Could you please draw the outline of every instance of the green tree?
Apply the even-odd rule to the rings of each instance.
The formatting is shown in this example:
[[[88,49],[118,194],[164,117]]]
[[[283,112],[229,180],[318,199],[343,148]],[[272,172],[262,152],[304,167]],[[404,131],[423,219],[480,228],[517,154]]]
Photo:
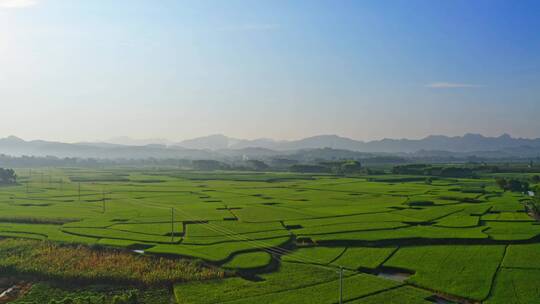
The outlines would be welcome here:
[[[0,184],[12,184],[16,183],[17,177],[14,170],[12,169],[8,169],[0,168]]]
[[[361,172],[362,168],[362,166],[360,162],[358,161],[352,160],[350,161],[344,162],[341,166],[340,170],[341,172],[346,174],[349,173],[357,173]]]
[[[511,179],[508,183],[508,189],[513,192],[524,192],[529,190],[529,185],[527,182],[523,182],[515,179]]]
[[[505,191],[507,190],[507,185],[508,183],[506,179],[505,178],[497,177],[495,181],[496,181],[496,183],[499,187],[500,188]]]
[[[250,167],[257,171],[264,171],[269,169],[269,167],[265,162],[258,160],[248,160],[247,163]]]

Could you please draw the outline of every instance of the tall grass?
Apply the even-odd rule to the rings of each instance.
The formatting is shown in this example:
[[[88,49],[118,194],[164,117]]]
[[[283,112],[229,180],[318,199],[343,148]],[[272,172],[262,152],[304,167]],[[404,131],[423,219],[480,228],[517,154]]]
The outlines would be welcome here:
[[[0,240],[0,271],[12,272],[35,275],[54,279],[84,281],[97,281],[140,284],[149,285],[159,285],[167,283],[220,278],[224,276],[223,271],[203,266],[194,261],[147,256],[136,255],[129,252],[109,249],[98,249],[82,246],[62,245],[41,241],[10,239]]]

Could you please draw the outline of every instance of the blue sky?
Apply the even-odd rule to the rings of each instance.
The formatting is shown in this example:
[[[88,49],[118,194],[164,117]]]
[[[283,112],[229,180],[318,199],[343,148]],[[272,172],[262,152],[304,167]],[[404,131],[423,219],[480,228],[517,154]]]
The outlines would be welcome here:
[[[494,136],[504,133],[524,137],[540,137],[540,1],[239,1],[39,0],[0,0],[0,101],[4,114],[0,124],[0,137],[14,134],[22,137],[72,141],[104,139],[122,135],[138,138],[166,138],[176,140],[217,133],[236,137],[290,139],[320,134],[336,134],[364,140],[383,138],[417,138],[432,134],[460,135],[470,132]]]

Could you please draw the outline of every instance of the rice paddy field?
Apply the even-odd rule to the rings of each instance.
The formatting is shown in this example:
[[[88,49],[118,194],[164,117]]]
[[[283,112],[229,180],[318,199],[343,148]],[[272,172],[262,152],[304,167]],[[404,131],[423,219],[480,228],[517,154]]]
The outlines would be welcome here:
[[[171,169],[141,169],[109,168],[99,169],[18,169],[18,185],[0,187],[0,288],[2,277],[19,277],[30,284],[13,303],[62,303],[67,297],[80,295],[85,303],[338,303],[341,282],[343,303],[540,303],[540,224],[525,212],[524,203],[530,199],[526,194],[505,192],[497,188],[492,175],[469,179],[435,178],[428,184],[421,178],[393,175],[346,177],[340,176],[280,173],[228,172],[196,172]],[[138,292],[139,300],[132,300],[133,292]]]

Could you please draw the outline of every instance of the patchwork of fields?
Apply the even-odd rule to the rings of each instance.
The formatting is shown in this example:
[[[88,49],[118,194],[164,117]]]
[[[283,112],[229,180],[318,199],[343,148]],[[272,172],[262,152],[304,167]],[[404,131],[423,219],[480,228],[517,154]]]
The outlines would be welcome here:
[[[523,203],[528,197],[518,193],[503,192],[497,188],[491,175],[476,179],[434,179],[431,183],[395,175],[352,177],[279,173],[200,172],[148,169],[62,169],[40,170],[18,170],[19,185],[0,187],[0,237],[31,239],[131,249],[151,255],[197,259],[228,271],[226,278],[207,280],[189,280],[190,276],[177,275],[174,280],[174,295],[177,303],[337,303],[339,280],[338,268],[344,268],[343,297],[345,303],[432,303],[438,296],[463,302],[510,303],[540,303],[540,290],[536,283],[540,277],[540,225],[525,213]]]

